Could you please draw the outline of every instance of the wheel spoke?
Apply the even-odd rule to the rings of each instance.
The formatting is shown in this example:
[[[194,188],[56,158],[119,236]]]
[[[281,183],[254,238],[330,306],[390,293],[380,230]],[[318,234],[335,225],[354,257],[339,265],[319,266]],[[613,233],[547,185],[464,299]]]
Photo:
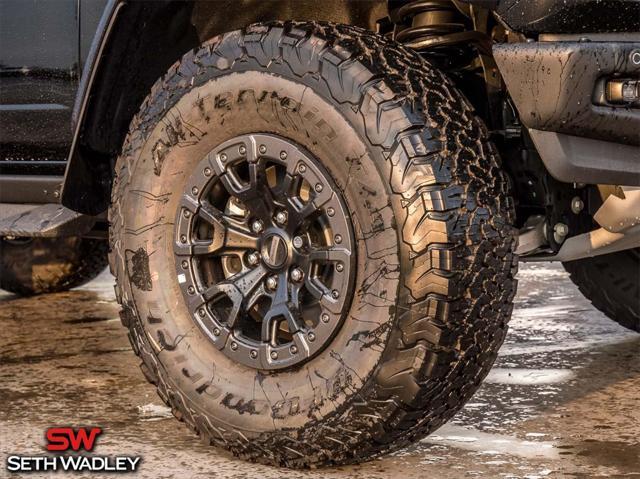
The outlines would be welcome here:
[[[316,278],[310,277],[305,280],[306,290],[317,300],[320,305],[334,313],[339,313],[340,309],[339,302],[332,298],[330,290]]]
[[[229,328],[233,328],[237,322],[241,311],[245,309],[245,305],[249,299],[251,294],[260,284],[267,272],[263,266],[259,266],[246,272],[236,274],[228,279],[212,286],[203,293],[203,297],[206,302],[214,300],[222,295],[226,296],[232,303],[231,311],[226,321]]]
[[[298,305],[290,301],[290,295],[289,291],[290,285],[287,281],[286,274],[284,273],[280,275],[277,289],[273,297],[271,306],[268,312],[263,319],[261,337],[263,342],[272,342],[276,339],[273,336],[272,323],[275,318],[283,317],[287,322],[290,333],[294,333],[300,329],[300,322],[301,318]]]
[[[222,213],[207,202],[204,202],[198,211],[198,215],[204,220],[213,226],[213,237],[211,241],[193,245],[193,254],[212,254],[224,249],[256,249],[258,240],[256,236],[249,232],[248,228],[240,221]]]
[[[316,216],[320,215],[321,211],[317,209],[313,203],[311,202],[306,203],[301,209],[298,204],[289,198],[288,201],[292,208],[290,215],[290,224],[295,227],[301,225],[305,222],[310,222]]]
[[[279,198],[285,197],[290,191],[293,179],[289,174],[285,174],[282,182],[276,185],[275,187],[271,188],[274,197]]]
[[[344,248],[339,248],[333,247],[331,248],[321,248],[312,250],[309,254],[309,260],[312,261],[340,262],[344,264],[348,264],[350,257],[350,252]]]

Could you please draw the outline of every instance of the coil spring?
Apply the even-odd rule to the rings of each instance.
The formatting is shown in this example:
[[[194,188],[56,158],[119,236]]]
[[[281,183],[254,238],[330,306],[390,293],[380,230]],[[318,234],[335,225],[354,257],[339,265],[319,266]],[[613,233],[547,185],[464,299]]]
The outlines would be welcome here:
[[[468,30],[461,12],[452,0],[412,0],[391,11],[391,18],[395,26],[393,38],[398,41],[430,58],[442,68],[451,69],[460,68],[468,64],[472,57],[469,46],[472,45],[483,52],[487,47],[487,36],[477,31]]]

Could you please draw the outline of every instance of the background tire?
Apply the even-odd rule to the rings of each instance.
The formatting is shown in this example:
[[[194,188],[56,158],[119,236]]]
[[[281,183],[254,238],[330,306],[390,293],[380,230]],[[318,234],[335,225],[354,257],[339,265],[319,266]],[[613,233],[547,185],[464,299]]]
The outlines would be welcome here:
[[[281,24],[257,25],[216,38],[184,56],[153,88],[132,124],[117,165],[110,212],[112,250],[110,262],[122,308],[121,316],[144,373],[176,416],[206,440],[245,458],[291,467],[356,462],[411,443],[443,424],[469,399],[491,367],[505,335],[516,288],[513,213],[506,180],[486,130],[466,100],[450,81],[415,53],[365,30],[346,26],[289,22]],[[226,139],[253,132],[270,133],[292,139],[321,161],[345,197],[357,242],[357,277],[349,313],[329,347],[300,367],[282,371],[261,371],[237,364],[216,349],[188,313],[179,285],[173,255],[176,216],[189,177],[202,158]]]
[[[108,242],[103,240],[84,239],[79,237],[65,237],[63,238],[20,238],[13,240],[0,239],[0,288],[19,295],[31,295],[64,291],[83,285],[98,276],[108,266]]]
[[[591,301],[594,306],[620,325],[640,333],[640,248],[637,248],[599,256],[563,263],[564,268],[570,273],[570,278],[578,287],[584,296]]]

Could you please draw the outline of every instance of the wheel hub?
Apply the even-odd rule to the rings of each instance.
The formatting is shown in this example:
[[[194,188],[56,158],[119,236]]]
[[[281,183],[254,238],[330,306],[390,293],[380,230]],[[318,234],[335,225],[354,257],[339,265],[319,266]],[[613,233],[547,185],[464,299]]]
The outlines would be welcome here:
[[[174,250],[178,280],[191,316],[218,349],[237,362],[259,369],[276,370],[300,364],[326,348],[340,327],[349,308],[354,272],[355,249],[351,225],[341,193],[317,159],[290,140],[266,133],[239,136],[223,143],[202,159],[187,183],[177,215]]]
[[[287,263],[290,257],[289,253],[291,242],[285,232],[276,231],[268,234],[262,242],[261,255],[264,262],[267,267],[273,270],[278,270]]]

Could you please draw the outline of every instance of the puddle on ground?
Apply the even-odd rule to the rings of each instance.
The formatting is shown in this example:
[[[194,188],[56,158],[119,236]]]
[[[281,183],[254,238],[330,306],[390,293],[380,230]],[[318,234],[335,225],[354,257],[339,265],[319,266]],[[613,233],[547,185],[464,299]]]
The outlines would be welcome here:
[[[568,369],[536,369],[514,368],[500,368],[494,367],[485,379],[485,382],[490,384],[529,385],[542,385],[562,383],[567,381],[575,377],[575,371]]]
[[[161,420],[169,418],[174,418],[170,408],[166,406],[152,403],[150,403],[137,407],[137,409],[142,421],[152,421]]]
[[[544,441],[521,440],[513,436],[486,433],[473,429],[447,424],[441,428],[434,434],[422,440],[423,443],[445,445],[471,451],[475,451],[485,455],[501,455],[518,456],[523,458],[558,459],[558,452],[552,443]]]

